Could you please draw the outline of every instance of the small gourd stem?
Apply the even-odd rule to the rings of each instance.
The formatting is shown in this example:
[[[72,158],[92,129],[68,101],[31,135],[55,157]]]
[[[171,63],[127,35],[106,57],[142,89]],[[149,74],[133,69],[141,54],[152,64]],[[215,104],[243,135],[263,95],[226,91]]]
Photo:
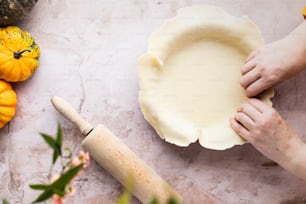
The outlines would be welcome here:
[[[18,51],[14,52],[14,57],[15,59],[19,59],[21,57],[24,52],[31,52],[31,50],[25,49],[26,50]]]

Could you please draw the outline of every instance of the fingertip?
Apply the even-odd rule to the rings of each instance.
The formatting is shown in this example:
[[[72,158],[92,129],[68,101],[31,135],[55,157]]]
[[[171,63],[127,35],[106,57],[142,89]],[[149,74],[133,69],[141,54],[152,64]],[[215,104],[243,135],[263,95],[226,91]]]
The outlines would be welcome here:
[[[242,79],[240,81],[240,86],[244,89],[245,89],[246,92],[247,90],[247,88],[253,83],[255,82],[253,81],[249,81]]]
[[[230,123],[236,122],[235,121],[235,120],[234,116],[231,116],[229,119]]]
[[[230,125],[232,129],[236,134],[245,139],[246,139],[246,138],[248,134],[248,132],[236,119],[232,118],[231,119]]]
[[[258,83],[254,82],[253,84],[249,85],[246,89],[246,96],[249,98],[255,97],[256,96],[261,92],[260,87],[259,85],[258,87]]]
[[[260,82],[261,76],[261,75],[258,69],[255,68],[251,70],[240,78],[240,84],[243,88],[248,89],[253,88],[254,83],[256,86],[259,80]]]
[[[241,87],[245,89],[253,83],[255,82],[253,81],[257,79],[249,74],[247,74],[241,77],[239,82]]]
[[[241,77],[239,83],[240,81],[240,86],[244,88],[246,88],[246,84],[243,78],[244,77]]]
[[[246,95],[248,98],[252,98],[252,97],[256,96],[256,92],[255,91],[255,95],[253,91],[246,90]]]
[[[251,61],[246,62],[240,69],[242,75],[244,75],[253,69],[256,65],[256,64],[255,62],[250,60]]]
[[[233,130],[237,129],[236,128],[236,121],[234,117],[230,117],[230,125]]]

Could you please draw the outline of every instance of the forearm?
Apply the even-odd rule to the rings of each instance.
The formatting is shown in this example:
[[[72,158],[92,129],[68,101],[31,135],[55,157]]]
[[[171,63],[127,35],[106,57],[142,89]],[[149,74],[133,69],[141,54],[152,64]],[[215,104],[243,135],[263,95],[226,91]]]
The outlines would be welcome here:
[[[287,151],[287,159],[279,163],[283,168],[290,172],[294,175],[306,181],[306,144],[298,138],[298,139],[293,142],[294,143],[289,146],[291,146],[289,151]]]
[[[288,58],[294,57],[296,60],[296,69],[299,69],[296,71],[300,71],[305,68],[306,68],[306,21],[305,21],[302,23],[297,27],[289,34],[285,37],[285,40],[289,41],[293,49],[291,49],[292,51],[291,56],[288,56]]]
[[[306,181],[306,144],[298,137],[292,137],[288,142],[288,147],[284,156],[286,159],[280,161],[279,164],[288,171],[300,178]],[[294,69],[298,72],[306,68],[306,21],[303,22],[287,36],[284,39],[289,42],[293,49],[291,49],[292,53],[292,56],[288,56],[288,58],[295,58],[295,64]]]

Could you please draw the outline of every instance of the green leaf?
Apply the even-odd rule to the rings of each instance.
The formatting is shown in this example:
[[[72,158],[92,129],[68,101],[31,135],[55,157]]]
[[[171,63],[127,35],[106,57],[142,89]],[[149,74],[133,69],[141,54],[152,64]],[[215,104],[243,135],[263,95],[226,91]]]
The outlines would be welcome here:
[[[170,198],[167,202],[167,204],[178,204],[178,203],[174,198]]]
[[[56,194],[61,197],[64,197],[66,192],[64,191],[66,190],[63,190],[53,189],[54,194]]]
[[[123,193],[120,197],[118,201],[117,200],[117,204],[129,204],[131,201],[132,196],[131,193],[133,186],[134,180],[133,182],[133,177],[131,176],[129,176],[126,181],[125,187],[126,185],[126,187]]]
[[[10,204],[9,201],[8,201],[5,199],[3,199],[2,202],[2,204]]]
[[[31,203],[35,203],[42,202],[52,197],[54,193],[53,192],[52,190],[47,190],[45,191],[39,195],[37,199]]]
[[[53,156],[53,161],[52,159],[53,164],[55,163],[59,155],[61,155],[61,148],[60,146],[54,138],[49,135],[48,135],[44,133],[40,133],[40,134],[46,142],[54,151]]]
[[[56,144],[55,146],[56,142],[53,138],[53,137],[49,135],[44,133],[40,133],[40,134],[48,145],[53,149],[55,150],[56,148]]]
[[[117,203],[118,204],[130,204],[131,198],[131,193],[129,191],[125,190],[124,192],[120,197]]]
[[[149,204],[158,204],[158,199],[155,197],[153,197],[153,198],[150,202]]]
[[[55,189],[59,190],[64,191],[66,186],[77,174],[82,168],[83,167],[83,163],[75,167],[70,169],[66,172],[57,180],[51,185],[53,189]]]
[[[29,187],[35,190],[49,190],[53,188],[49,185],[41,184],[32,184],[28,186],[31,186]]]
[[[58,152],[54,151],[52,159],[52,163],[55,164],[55,163],[57,160],[57,159],[59,156]]]

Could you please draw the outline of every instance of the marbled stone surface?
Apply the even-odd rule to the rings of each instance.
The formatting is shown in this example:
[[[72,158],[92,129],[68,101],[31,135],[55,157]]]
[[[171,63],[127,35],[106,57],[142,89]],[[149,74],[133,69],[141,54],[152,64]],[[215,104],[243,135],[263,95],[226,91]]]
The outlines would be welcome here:
[[[7,198],[13,203],[29,203],[39,194],[28,188],[29,184],[47,181],[47,175],[51,161],[51,150],[39,136],[38,132],[55,133],[57,122],[61,122],[64,133],[64,145],[72,147],[75,151],[79,150],[83,137],[76,127],[59,115],[52,107],[49,99],[54,95],[58,95],[70,102],[87,121],[94,125],[103,123],[117,135],[150,166],[154,169],[185,197],[186,203],[273,204],[306,202],[306,192],[305,183],[288,173],[278,166],[268,165],[270,161],[248,144],[235,147],[225,151],[215,151],[205,149],[196,144],[183,148],[168,144],[161,140],[143,118],[137,99],[138,93],[137,58],[146,51],[148,36],[167,19],[174,16],[178,8],[187,6],[208,4],[219,6],[236,16],[248,15],[261,29],[267,43],[276,40],[287,34],[302,21],[301,10],[305,3],[305,0],[201,0],[47,0],[40,0],[27,18],[18,25],[32,34],[41,48],[40,67],[30,80],[13,85],[18,95],[17,115],[9,124],[0,130],[0,198]],[[306,140],[306,102],[305,98],[306,84],[306,72],[302,72],[296,77],[276,87],[276,94],[273,100],[275,107],[288,122]],[[76,181],[77,193],[66,201],[68,203],[115,203],[123,188],[107,173],[93,161],[87,172]],[[139,203],[135,198],[132,203]]]

